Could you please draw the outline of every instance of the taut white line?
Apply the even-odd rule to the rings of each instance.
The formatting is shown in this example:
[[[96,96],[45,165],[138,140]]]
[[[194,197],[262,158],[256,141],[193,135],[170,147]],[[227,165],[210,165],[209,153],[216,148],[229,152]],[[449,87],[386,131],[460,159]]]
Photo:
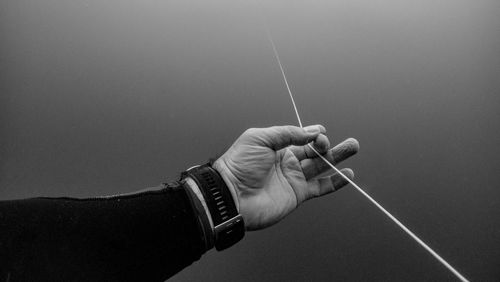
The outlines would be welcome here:
[[[273,51],[276,59],[280,68],[282,76],[291,99],[299,125],[302,129],[303,126],[297,108],[296,104],[291,91],[285,74],[284,69],[282,65],[275,45],[273,39],[269,30],[266,25],[266,32],[269,40],[272,46]]]
[[[332,164],[309,144],[307,145],[326,163],[337,173],[340,175],[353,186],[380,210],[390,219],[405,232],[426,250],[457,277],[460,280],[464,282],[468,282],[468,280],[452,266],[416,235],[403,224],[368,194]],[[268,27],[266,25],[266,30],[268,38],[272,46],[273,51],[276,59],[279,65],[281,72],[283,78],[291,100],[293,105],[298,122],[300,127],[303,127],[301,119],[287,79],[280,58]]]

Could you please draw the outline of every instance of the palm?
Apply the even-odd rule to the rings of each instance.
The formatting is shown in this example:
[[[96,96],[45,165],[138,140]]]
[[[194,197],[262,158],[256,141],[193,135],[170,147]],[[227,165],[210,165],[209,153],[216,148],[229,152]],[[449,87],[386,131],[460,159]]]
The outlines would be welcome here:
[[[267,147],[247,145],[242,145],[238,150],[233,152],[231,159],[225,161],[228,170],[234,175],[235,180],[235,185],[238,189],[240,209],[240,213],[247,215],[245,219],[248,229],[261,228],[274,224],[294,209],[299,201],[300,190],[304,190],[307,185],[304,175],[301,170],[299,162],[290,150],[286,149],[275,151]],[[262,221],[263,217],[269,220]]]

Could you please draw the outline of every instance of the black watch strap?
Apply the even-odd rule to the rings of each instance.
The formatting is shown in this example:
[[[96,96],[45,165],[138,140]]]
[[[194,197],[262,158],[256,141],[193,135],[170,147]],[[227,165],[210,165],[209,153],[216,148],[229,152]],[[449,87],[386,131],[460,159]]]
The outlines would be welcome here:
[[[190,177],[196,182],[204,197],[208,207],[214,226],[215,244],[215,248],[219,251],[223,250],[233,245],[244,237],[245,229],[243,218],[237,211],[231,192],[218,172],[209,165],[206,164],[201,166],[193,167],[182,173],[182,178]]]

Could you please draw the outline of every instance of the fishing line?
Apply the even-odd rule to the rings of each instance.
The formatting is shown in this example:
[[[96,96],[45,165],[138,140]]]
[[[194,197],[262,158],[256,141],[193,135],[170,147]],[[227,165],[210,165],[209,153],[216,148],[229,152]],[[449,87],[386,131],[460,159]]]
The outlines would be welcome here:
[[[403,224],[361,188],[332,164],[323,156],[310,144],[307,145],[328,165],[337,173],[340,175],[354,187],[390,219],[405,232],[426,250],[450,271],[460,280],[464,282],[468,282],[468,280],[452,266],[416,235]],[[266,33],[273,50],[274,54],[279,66],[285,84],[294,109],[300,127],[303,128],[302,122],[293,96],[282,64],[273,39],[266,23],[265,25]]]

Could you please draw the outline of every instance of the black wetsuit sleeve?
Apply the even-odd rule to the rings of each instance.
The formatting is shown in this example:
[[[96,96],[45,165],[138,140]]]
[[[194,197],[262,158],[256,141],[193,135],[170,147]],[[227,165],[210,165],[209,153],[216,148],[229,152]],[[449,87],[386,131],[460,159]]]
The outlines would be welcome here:
[[[160,190],[107,198],[76,199],[72,198],[37,198],[18,200],[0,201],[0,281],[163,281],[200,258],[204,250],[204,244],[200,236],[199,226],[188,195],[184,189],[172,189],[165,186]]]

